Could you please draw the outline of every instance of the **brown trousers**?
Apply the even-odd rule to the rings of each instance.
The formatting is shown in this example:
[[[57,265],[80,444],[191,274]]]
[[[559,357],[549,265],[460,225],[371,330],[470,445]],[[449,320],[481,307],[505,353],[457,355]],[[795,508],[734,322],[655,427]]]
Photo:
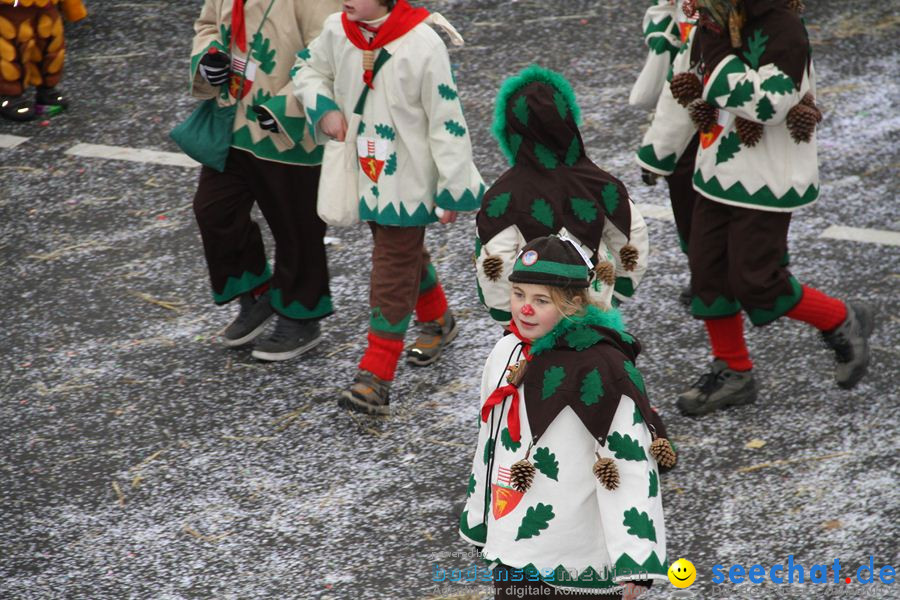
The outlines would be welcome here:
[[[672,174],[666,177],[675,224],[682,250],[687,254],[690,236],[692,216],[697,193],[693,186],[693,177],[695,169],[695,160],[699,142],[699,136],[695,134],[679,160]]]
[[[373,237],[372,268],[370,279],[370,307],[372,311],[370,322],[370,331],[380,337],[387,339],[402,340],[420,295],[434,288],[437,284],[436,275],[424,243],[425,227],[401,227],[385,226],[369,222]]]
[[[56,5],[49,3],[42,8],[35,5],[26,7],[22,6],[15,7],[5,4],[0,5],[0,96],[21,96],[28,86],[55,87],[61,81],[65,52],[65,43],[62,17]]]
[[[222,304],[269,281],[275,310],[287,317],[298,319],[320,318],[332,312],[329,290],[326,252],[323,241],[327,225],[316,214],[316,201],[320,167],[284,164],[260,159],[245,151],[231,148],[223,173],[207,167],[202,167],[194,202],[194,210],[201,234],[215,301]],[[264,246],[259,225],[250,217],[254,201],[258,204],[275,240],[275,267],[270,279]]]

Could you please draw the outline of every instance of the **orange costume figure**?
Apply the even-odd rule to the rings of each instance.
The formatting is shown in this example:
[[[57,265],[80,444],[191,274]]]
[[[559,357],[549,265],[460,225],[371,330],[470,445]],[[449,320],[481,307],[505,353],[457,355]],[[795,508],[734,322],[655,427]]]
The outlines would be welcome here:
[[[65,53],[65,42],[63,28],[63,17],[71,23],[82,19],[88,14],[81,0],[0,0],[0,117],[18,121],[32,120],[37,114],[55,114],[67,107],[67,100],[56,88],[62,76]],[[32,85],[37,88],[35,103],[24,97],[25,89]]]

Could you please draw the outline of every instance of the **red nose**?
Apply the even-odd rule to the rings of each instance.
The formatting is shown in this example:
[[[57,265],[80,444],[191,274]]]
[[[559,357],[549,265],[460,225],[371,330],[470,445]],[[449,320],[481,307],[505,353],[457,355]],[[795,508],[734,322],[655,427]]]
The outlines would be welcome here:
[[[527,304],[522,306],[521,313],[525,316],[531,316],[535,315],[535,311],[531,305]]]

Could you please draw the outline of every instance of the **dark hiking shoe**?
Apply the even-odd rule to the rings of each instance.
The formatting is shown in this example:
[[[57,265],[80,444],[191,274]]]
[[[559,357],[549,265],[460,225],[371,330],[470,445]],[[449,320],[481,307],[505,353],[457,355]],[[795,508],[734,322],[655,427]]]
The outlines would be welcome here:
[[[426,366],[432,364],[438,360],[444,348],[454,340],[459,330],[458,323],[449,308],[446,313],[436,321],[425,322],[419,323],[420,334],[407,352],[406,358],[408,363],[415,366]]]
[[[10,120],[23,122],[33,120],[37,114],[33,103],[22,96],[17,96],[13,97],[7,96],[0,96],[0,117]]]
[[[322,339],[320,326],[318,320],[296,320],[279,315],[274,330],[271,335],[257,344],[252,353],[253,358],[264,361],[282,361],[294,358],[310,350],[319,344]]]
[[[36,92],[35,107],[37,113],[43,115],[52,116],[60,113],[68,107],[68,101],[67,97],[55,88],[38,87]]]
[[[343,408],[371,415],[390,415],[389,403],[391,382],[383,380],[369,372],[360,370],[357,374],[352,385],[341,393],[341,397],[337,404]]]
[[[840,388],[849,389],[855,386],[866,373],[870,357],[868,339],[874,329],[874,322],[873,311],[869,305],[862,303],[847,304],[847,317],[843,323],[830,332],[822,332],[822,337],[826,345],[834,351],[836,360],[835,379]]]
[[[733,405],[743,405],[755,402],[757,397],[757,386],[752,370],[741,372],[730,369],[725,361],[715,360],[712,364],[710,373],[703,374],[690,389],[679,395],[676,404],[681,412],[686,415],[695,416],[703,415]]]
[[[237,347],[249,343],[261,334],[274,313],[269,301],[269,294],[265,293],[256,300],[250,292],[239,296],[240,311],[238,315],[225,330],[222,336],[224,344],[229,347]]]
[[[690,285],[688,285],[683,287],[680,291],[678,298],[679,303],[686,307],[690,307],[692,302],[693,296],[692,291]]]

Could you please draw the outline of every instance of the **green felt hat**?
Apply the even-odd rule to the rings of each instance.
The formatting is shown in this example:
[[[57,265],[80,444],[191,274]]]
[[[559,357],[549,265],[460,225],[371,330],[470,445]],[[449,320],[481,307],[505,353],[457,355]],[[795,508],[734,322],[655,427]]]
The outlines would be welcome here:
[[[560,287],[587,288],[589,285],[592,272],[586,259],[572,241],[554,235],[534,239],[524,247],[515,262],[509,281],[516,283],[527,283]]]

